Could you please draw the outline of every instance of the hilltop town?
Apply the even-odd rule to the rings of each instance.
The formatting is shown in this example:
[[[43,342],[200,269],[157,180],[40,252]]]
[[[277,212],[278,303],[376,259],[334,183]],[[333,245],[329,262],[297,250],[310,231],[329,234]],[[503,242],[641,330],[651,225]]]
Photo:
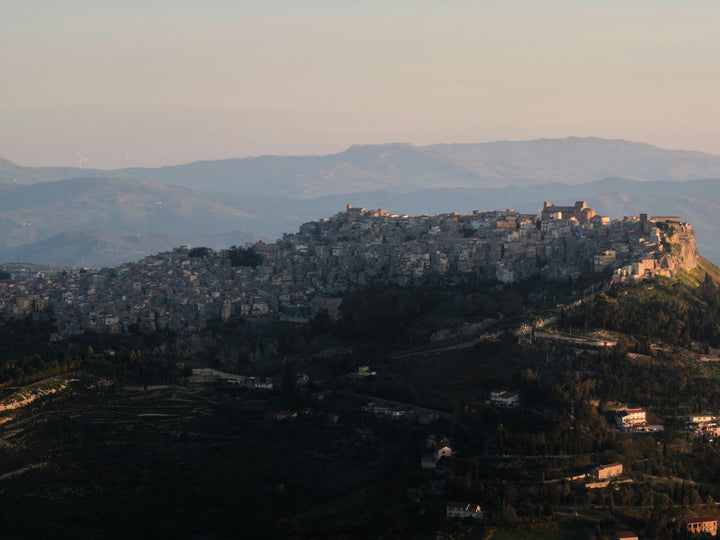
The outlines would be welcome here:
[[[479,279],[507,284],[538,276],[553,280],[572,280],[587,272],[605,272],[613,282],[637,281],[653,275],[675,276],[681,269],[693,269],[698,262],[693,227],[674,216],[631,216],[617,221],[597,214],[582,201],[570,206],[555,206],[546,201],[540,215],[518,213],[514,210],[411,216],[349,206],[332,217],[303,224],[297,233],[287,234],[271,245],[259,242],[246,247],[259,257],[257,265],[234,265],[231,249],[215,252],[208,249],[183,247],[114,268],[66,272],[49,278],[37,273],[15,273],[12,279],[0,283],[0,312],[11,317],[39,316],[49,311],[54,314],[58,338],[89,331],[120,333],[132,330],[191,332],[202,330],[210,319],[226,321],[232,317],[286,317],[303,320],[325,308],[334,316],[343,293],[375,283],[405,285],[452,274],[473,274]]]
[[[538,215],[502,211],[410,216],[349,206],[332,217],[308,223],[272,244],[258,243],[218,251],[184,246],[115,268],[64,270],[46,277],[37,268],[15,269],[0,283],[1,337],[8,350],[0,374],[2,463],[0,479],[7,500],[21,508],[74,497],[90,516],[104,516],[99,526],[119,530],[129,510],[166,516],[167,530],[227,531],[219,537],[253,536],[336,537],[348,529],[348,518],[359,536],[421,537],[429,530],[439,537],[487,538],[491,533],[545,531],[539,538],[674,538],[685,532],[716,532],[720,454],[717,450],[720,354],[720,270],[696,253],[693,228],[676,217],[640,215],[612,221],[580,201],[568,207],[545,203]],[[99,494],[121,494],[111,503],[121,510],[109,523],[97,505],[108,504]],[[60,507],[53,507],[53,520],[66,527],[85,526]]]

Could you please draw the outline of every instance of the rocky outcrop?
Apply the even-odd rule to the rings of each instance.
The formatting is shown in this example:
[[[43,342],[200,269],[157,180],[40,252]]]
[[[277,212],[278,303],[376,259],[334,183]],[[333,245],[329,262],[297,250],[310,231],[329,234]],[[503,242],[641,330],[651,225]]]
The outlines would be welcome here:
[[[14,410],[28,405],[38,399],[64,390],[67,386],[67,382],[62,382],[59,386],[48,388],[37,388],[25,393],[19,393],[0,403],[0,412]]]
[[[657,262],[658,273],[666,273],[671,276],[676,276],[680,270],[684,270],[688,271],[693,269],[697,266],[699,254],[696,247],[693,227],[688,223],[666,222],[656,222],[661,231],[661,244],[663,249],[658,253]]]

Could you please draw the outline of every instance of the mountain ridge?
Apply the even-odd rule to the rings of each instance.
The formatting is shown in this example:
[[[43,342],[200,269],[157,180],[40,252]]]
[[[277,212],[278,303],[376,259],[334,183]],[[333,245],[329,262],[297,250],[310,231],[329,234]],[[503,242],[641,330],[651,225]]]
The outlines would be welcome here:
[[[8,161],[0,165],[0,182],[32,183],[80,177],[137,178],[213,192],[252,192],[310,198],[327,194],[347,193],[381,188],[401,192],[433,187],[480,187],[539,184],[554,181],[570,184],[579,184],[614,176],[643,181],[658,180],[681,181],[720,176],[720,156],[703,152],[666,149],[645,143],[613,139],[569,137],[564,139],[537,139],[526,141],[500,141],[484,143],[443,143],[418,147],[409,143],[355,144],[341,152],[319,156],[263,156],[194,162],[157,168],[129,168],[104,171],[66,167],[23,167]]]
[[[139,168],[104,171],[68,167],[50,168],[21,167],[5,159],[0,160],[0,208],[0,262],[27,256],[29,262],[56,262],[36,259],[42,252],[36,244],[65,232],[141,233],[148,235],[209,235],[212,240],[239,231],[251,238],[270,240],[295,230],[302,223],[335,213],[349,203],[370,208],[387,208],[410,215],[515,208],[524,212],[539,212],[544,198],[562,205],[583,199],[600,213],[615,219],[644,212],[679,216],[695,225],[699,249],[711,260],[720,261],[720,248],[714,240],[720,229],[720,183],[711,173],[720,179],[720,156],[698,152],[667,150],[646,143],[577,137],[565,139],[440,144],[420,147],[405,143],[378,145],[354,145],[341,152],[324,156],[264,156],[200,162],[154,169]],[[122,249],[115,236],[107,248],[114,253],[124,250],[129,261],[138,255],[131,241]],[[88,251],[94,253],[91,266],[105,266],[118,259],[102,260],[102,250],[88,245]],[[647,173],[638,173],[645,162]]]

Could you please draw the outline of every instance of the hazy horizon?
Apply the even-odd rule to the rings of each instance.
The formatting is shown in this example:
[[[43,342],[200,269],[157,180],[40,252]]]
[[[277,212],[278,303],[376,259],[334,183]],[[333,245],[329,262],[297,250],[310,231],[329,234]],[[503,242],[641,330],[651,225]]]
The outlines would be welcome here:
[[[642,0],[631,5],[614,0],[591,6],[562,0],[477,3],[458,0],[443,3],[401,0],[392,4],[309,1],[301,5],[283,0],[262,3],[212,1],[95,2],[74,0],[59,5],[48,0],[34,0],[0,8],[0,66],[7,82],[0,91],[0,156],[26,166],[78,166],[81,159],[87,168],[155,167],[204,160],[267,154],[305,155],[338,153],[353,144],[404,142],[419,145],[589,136],[643,142],[662,147],[720,154],[720,110],[714,105],[720,85],[719,33],[720,6],[708,1],[680,4]]]

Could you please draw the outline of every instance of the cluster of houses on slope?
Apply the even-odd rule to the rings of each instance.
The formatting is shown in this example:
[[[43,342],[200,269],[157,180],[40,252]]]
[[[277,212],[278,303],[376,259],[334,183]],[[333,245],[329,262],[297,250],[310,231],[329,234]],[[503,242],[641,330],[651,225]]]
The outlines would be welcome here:
[[[709,414],[696,414],[687,417],[688,428],[693,435],[704,438],[706,440],[714,440],[720,436],[720,425],[717,421],[716,416]]]
[[[706,413],[700,413],[685,417],[687,428],[693,435],[709,440],[714,440],[720,436],[720,423],[715,415]],[[622,431],[657,431],[662,430],[662,426],[649,426],[647,420],[647,414],[645,410],[639,409],[622,409],[616,413],[615,420],[617,428]]]
[[[556,279],[566,279],[588,270],[615,269],[617,280],[639,279],[649,274],[671,272],[667,257],[673,243],[681,242],[684,247],[676,252],[695,255],[693,228],[674,217],[631,217],[615,221],[599,216],[581,202],[570,208],[546,204],[540,217],[512,210],[415,216],[390,214],[386,211],[348,207],[331,218],[302,224],[296,234],[288,234],[272,245],[259,242],[251,246],[263,259],[260,265],[233,267],[230,250],[190,250],[185,247],[110,269],[66,273],[50,277],[15,274],[15,279],[0,283],[0,312],[14,317],[36,316],[48,310],[54,312],[60,337],[90,330],[117,333],[137,328],[144,331],[164,330],[190,332],[202,330],[210,319],[228,320],[233,317],[285,317],[302,321],[323,309],[336,316],[342,292],[374,282],[409,284],[429,274],[468,273],[508,283],[539,274]]]
[[[446,466],[454,454],[452,442],[445,436],[430,434],[425,438],[425,448],[427,453],[421,457],[420,466],[421,470],[434,471],[436,475],[446,472]],[[484,515],[480,506],[476,504],[453,502],[447,502],[446,507],[446,518],[451,519],[462,519],[466,518],[483,519]],[[368,412],[373,413],[377,416],[393,418],[409,418],[406,408],[389,406],[381,402],[370,402],[363,408]],[[443,487],[438,490],[432,489],[435,494],[442,494],[444,490],[444,481],[440,482]],[[402,411],[401,415],[397,414],[393,410]],[[434,486],[438,482],[431,482]]]
[[[717,536],[717,518],[710,516],[700,516],[696,517],[690,516],[686,516],[681,521],[682,527],[688,534],[700,534],[713,537]],[[619,531],[615,533],[614,540],[638,540],[638,535],[631,531]]]
[[[450,440],[443,436],[429,435],[426,440],[426,448],[431,451],[430,455],[423,456],[421,459],[421,467],[424,469],[436,469],[439,463],[448,460],[453,457],[453,452]],[[478,520],[485,518],[481,506],[473,503],[459,502],[448,502],[446,505],[446,517],[449,519],[461,519],[470,518]]]

